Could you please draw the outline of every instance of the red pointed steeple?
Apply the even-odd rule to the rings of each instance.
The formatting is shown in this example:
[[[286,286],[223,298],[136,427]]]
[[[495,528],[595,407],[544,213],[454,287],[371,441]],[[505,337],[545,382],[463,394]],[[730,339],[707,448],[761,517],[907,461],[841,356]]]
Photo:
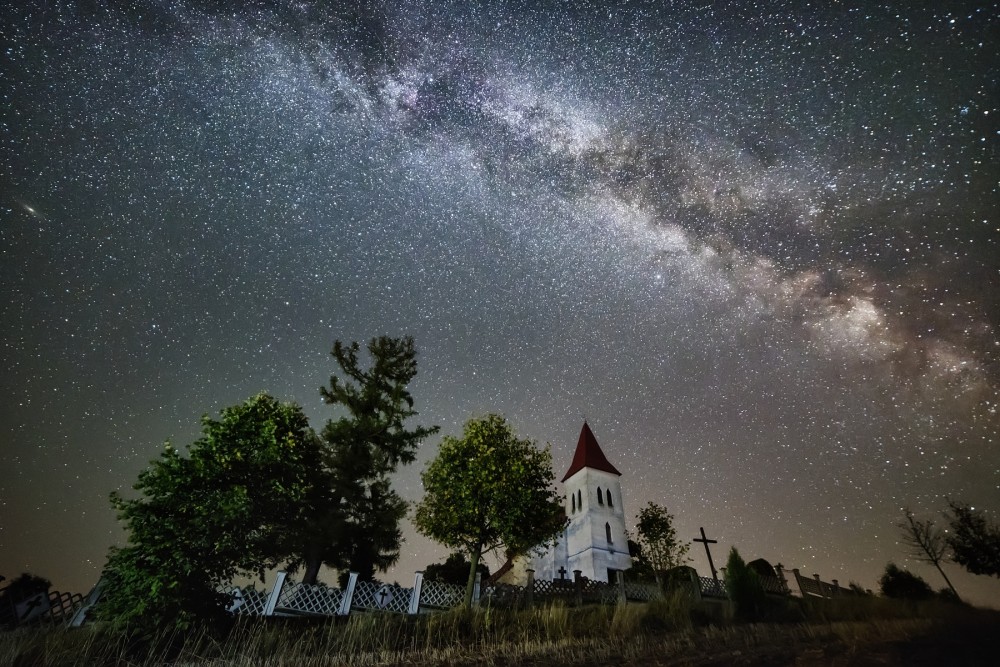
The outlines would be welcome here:
[[[565,481],[581,469],[588,468],[599,470],[621,476],[621,474],[606,458],[589,426],[585,420],[571,465],[561,481]]]

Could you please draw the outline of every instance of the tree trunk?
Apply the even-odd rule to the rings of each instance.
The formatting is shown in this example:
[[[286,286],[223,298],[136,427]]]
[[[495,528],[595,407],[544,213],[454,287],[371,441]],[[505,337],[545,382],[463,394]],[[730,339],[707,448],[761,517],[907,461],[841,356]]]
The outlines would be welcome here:
[[[472,605],[475,585],[475,581],[482,550],[482,544],[480,543],[475,546],[470,554],[470,571],[466,589],[465,602],[466,609],[470,609]]]
[[[305,564],[305,569],[302,582],[304,584],[316,585],[319,571],[322,564],[322,559],[320,553],[320,549],[314,545],[310,545],[307,550],[304,560]]]
[[[934,562],[935,565],[940,573],[946,582],[953,595],[954,595],[956,600],[961,601],[961,599],[958,594],[956,590],[943,570],[938,562]]]

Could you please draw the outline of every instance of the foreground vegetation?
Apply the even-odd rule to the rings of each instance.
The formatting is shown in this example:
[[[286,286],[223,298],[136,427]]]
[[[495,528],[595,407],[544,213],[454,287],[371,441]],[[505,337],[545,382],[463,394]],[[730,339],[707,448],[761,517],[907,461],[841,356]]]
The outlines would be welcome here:
[[[974,609],[941,601],[903,602],[876,597],[820,601],[793,600],[771,607],[768,623],[739,624],[726,617],[725,606],[692,606],[682,595],[654,603],[574,608],[552,606],[523,610],[474,609],[410,617],[381,614],[357,614],[347,619],[241,619],[223,640],[195,631],[150,637],[130,636],[99,626],[73,630],[61,628],[25,628],[0,635],[0,664],[24,666],[125,665],[272,666],[395,665],[493,665],[632,664],[751,665],[796,664],[965,665],[994,664],[1000,633],[1000,612]]]

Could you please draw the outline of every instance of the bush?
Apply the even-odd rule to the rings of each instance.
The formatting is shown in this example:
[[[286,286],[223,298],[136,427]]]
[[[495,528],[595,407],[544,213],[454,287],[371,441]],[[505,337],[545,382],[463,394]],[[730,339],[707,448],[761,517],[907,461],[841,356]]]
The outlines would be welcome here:
[[[766,596],[758,574],[747,565],[734,546],[730,552],[727,562],[725,576],[725,581],[730,600],[734,603],[736,619],[751,621],[759,619],[763,613]]]
[[[888,563],[882,576],[879,580],[880,589],[883,595],[890,598],[912,600],[925,600],[934,597],[934,592],[925,580],[919,576],[901,569],[892,562]]]

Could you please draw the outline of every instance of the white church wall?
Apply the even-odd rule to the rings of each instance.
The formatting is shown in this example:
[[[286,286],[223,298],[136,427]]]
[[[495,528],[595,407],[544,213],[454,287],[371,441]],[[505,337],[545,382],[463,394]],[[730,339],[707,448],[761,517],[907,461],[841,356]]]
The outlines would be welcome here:
[[[582,570],[584,577],[607,582],[609,569],[620,570],[631,568],[631,559],[628,552],[624,510],[619,475],[591,468],[583,468],[566,480],[565,485],[568,494],[576,494],[582,501],[582,507],[570,515],[570,523],[566,532],[569,570]],[[609,489],[611,494],[611,504],[606,500]],[[609,527],[612,541],[607,541]],[[598,499],[598,489],[603,496]]]
[[[599,449],[595,439],[590,441],[597,450],[599,467],[582,467],[564,482],[565,508],[568,519],[567,527],[556,544],[544,552],[522,560],[534,570],[536,579],[543,580],[559,579],[561,575],[572,580],[574,570],[580,570],[583,576],[593,580],[608,581],[608,570],[624,570],[631,567],[631,559],[628,553],[624,503],[619,475],[600,468],[610,466]],[[577,456],[584,441],[581,434],[581,443],[578,447]],[[598,489],[602,495],[598,499]]]

